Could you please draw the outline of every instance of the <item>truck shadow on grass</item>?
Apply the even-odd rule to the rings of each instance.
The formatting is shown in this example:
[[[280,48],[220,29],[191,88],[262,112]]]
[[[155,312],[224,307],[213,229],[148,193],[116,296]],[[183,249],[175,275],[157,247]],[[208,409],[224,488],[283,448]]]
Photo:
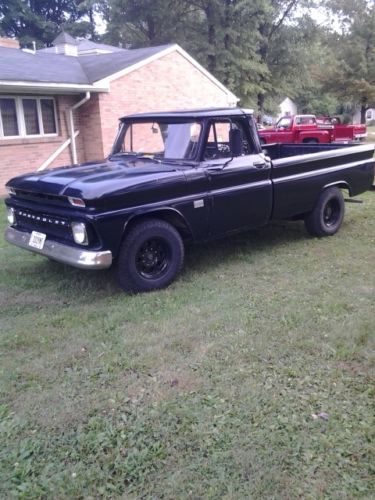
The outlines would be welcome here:
[[[187,245],[185,263],[181,275],[185,278],[193,273],[192,280],[195,273],[208,272],[224,264],[244,260],[251,263],[256,263],[257,256],[261,253],[270,254],[280,250],[284,245],[291,248],[298,242],[304,242],[310,239],[305,230],[301,221],[296,222],[274,222],[269,225],[205,243]],[[110,269],[99,271],[81,270],[56,262],[43,259],[32,270],[45,281],[54,281],[57,293],[71,297],[73,288],[78,301],[88,299],[94,295],[99,298],[123,293],[117,284],[116,263]]]
[[[186,260],[184,268],[185,272],[194,271],[199,271],[203,269],[210,269],[225,262],[227,259],[231,260],[239,258],[242,260],[245,255],[251,261],[255,261],[258,254],[264,252],[268,254],[285,245],[293,247],[296,242],[303,242],[312,238],[306,232],[302,222],[289,222],[281,221],[279,222],[273,222],[263,227],[235,234],[231,236],[219,239],[198,245],[191,245],[187,247],[186,254]]]

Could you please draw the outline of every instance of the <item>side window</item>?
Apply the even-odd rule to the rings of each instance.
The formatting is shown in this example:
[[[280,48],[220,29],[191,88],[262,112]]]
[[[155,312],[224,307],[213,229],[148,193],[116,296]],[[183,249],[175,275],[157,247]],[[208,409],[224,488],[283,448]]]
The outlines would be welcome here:
[[[291,127],[292,123],[292,122],[291,118],[287,117],[282,117],[278,122],[276,126],[276,128],[281,128],[286,129]]]
[[[231,158],[230,143],[229,135],[230,129],[230,121],[215,121],[210,124],[209,132],[206,146],[205,151],[205,159]]]
[[[211,122],[204,154],[204,159],[208,160],[226,158],[230,159],[232,157],[251,154],[253,150],[247,134],[244,129],[243,124],[240,120],[236,121],[221,120]],[[241,153],[238,152],[238,143],[242,143]],[[236,141],[237,142],[236,151],[232,151],[232,147]]]

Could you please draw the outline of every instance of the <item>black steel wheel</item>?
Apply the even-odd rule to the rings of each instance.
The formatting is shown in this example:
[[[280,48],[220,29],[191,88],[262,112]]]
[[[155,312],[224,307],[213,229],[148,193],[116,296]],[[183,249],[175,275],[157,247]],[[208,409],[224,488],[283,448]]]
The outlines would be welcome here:
[[[180,234],[171,224],[159,219],[147,219],[134,226],[126,236],[121,248],[118,261],[118,277],[120,285],[125,291],[136,293],[154,290],[168,286],[175,278],[183,265],[184,255],[184,246]]]
[[[345,203],[341,191],[336,187],[331,187],[322,192],[313,210],[305,218],[305,225],[308,232],[314,236],[327,236],[335,234],[341,226],[343,221],[345,210]]]

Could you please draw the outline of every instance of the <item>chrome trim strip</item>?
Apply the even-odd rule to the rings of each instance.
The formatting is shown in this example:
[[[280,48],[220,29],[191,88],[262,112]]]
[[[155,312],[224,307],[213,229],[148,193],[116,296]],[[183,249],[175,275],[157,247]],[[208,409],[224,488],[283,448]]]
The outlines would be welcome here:
[[[268,179],[264,181],[258,181],[250,183],[239,185],[233,186],[226,188],[217,189],[209,191],[208,192],[209,195],[214,195],[229,192],[247,190],[247,189],[255,187],[260,187],[268,185],[271,185],[271,181],[272,180]]]
[[[4,236],[6,241],[19,247],[42,255],[52,259],[78,268],[87,269],[104,269],[110,267],[112,263],[112,252],[108,250],[95,252],[69,246],[50,240],[46,239],[42,250],[37,249],[29,246],[28,243],[30,239],[31,233],[18,230],[12,227],[7,227]]]
[[[273,160],[273,163],[276,167],[284,165],[284,164],[289,166],[296,165],[300,165],[305,163],[309,163],[313,160],[324,159],[331,159],[342,156],[350,156],[350,154],[362,153],[371,151],[374,152],[375,148],[374,144],[365,144],[363,145],[359,145],[342,147],[338,146],[337,149],[330,149],[327,151],[313,152],[305,154],[301,154],[289,157],[281,158]],[[266,143],[265,147],[268,145]]]
[[[336,171],[340,171],[363,165],[370,164],[374,164],[374,159],[369,159],[369,160],[353,162],[349,163],[345,165],[338,165],[333,167],[329,167],[322,169],[316,170],[295,174],[273,179],[273,183],[279,183],[311,177],[323,174],[331,173]]]

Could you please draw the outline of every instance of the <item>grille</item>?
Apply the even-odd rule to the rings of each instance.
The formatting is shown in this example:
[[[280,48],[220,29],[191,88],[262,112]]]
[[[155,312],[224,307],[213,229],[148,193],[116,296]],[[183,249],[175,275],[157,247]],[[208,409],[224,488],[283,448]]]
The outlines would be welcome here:
[[[68,219],[48,214],[40,213],[23,209],[15,209],[15,214],[18,227],[32,231],[35,230],[60,238],[72,240],[72,236],[70,224]]]

